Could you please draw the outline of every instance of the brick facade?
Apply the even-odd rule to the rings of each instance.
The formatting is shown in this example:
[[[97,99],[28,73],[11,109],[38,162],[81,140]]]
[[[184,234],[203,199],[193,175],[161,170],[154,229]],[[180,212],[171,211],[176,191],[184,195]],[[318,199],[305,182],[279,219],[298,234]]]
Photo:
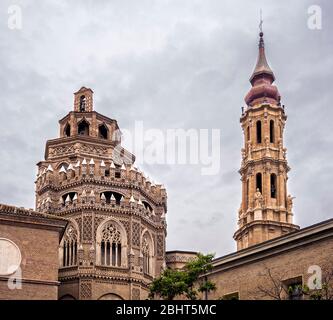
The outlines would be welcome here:
[[[52,300],[57,299],[59,282],[58,279],[58,249],[61,238],[67,224],[66,220],[57,218],[32,211],[4,205],[0,205],[0,242],[11,241],[17,246],[21,259],[19,265],[20,269],[5,276],[0,274],[0,299],[43,299]],[[9,279],[22,279],[22,287],[17,289],[9,290],[8,283]],[[1,265],[8,257],[8,249],[1,253]]]

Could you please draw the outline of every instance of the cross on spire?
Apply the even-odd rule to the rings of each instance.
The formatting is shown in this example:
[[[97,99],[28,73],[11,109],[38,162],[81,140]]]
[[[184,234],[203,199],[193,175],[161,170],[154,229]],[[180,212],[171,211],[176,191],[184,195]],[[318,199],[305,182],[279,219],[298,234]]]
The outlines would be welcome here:
[[[262,9],[260,9],[260,20],[259,27],[260,33],[263,33],[263,27],[262,29],[263,24],[262,11]]]

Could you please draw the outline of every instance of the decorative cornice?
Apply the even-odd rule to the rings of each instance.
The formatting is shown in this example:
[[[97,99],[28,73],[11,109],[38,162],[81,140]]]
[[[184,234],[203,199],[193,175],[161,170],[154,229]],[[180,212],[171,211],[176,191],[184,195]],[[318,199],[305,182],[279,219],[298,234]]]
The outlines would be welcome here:
[[[273,220],[255,220],[248,223],[247,223],[236,231],[233,237],[234,237],[235,240],[237,240],[239,236],[240,236],[249,229],[256,225],[265,226],[272,226],[279,227],[287,229],[291,229],[292,230],[297,231],[301,228],[297,225],[291,224],[291,223],[275,221]]]
[[[217,258],[213,261],[213,270],[205,275],[209,275],[214,273],[223,271],[260,260],[264,258],[281,254],[284,252],[313,243],[329,238],[333,238],[333,219],[331,219],[290,233],[252,246],[228,255]]]

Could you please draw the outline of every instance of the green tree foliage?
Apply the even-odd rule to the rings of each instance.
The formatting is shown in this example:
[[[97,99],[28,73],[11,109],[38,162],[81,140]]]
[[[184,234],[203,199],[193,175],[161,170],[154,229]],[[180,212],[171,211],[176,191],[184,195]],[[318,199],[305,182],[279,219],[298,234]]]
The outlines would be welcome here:
[[[209,292],[216,289],[215,284],[207,279],[204,275],[212,269],[212,261],[215,255],[211,254],[205,255],[199,253],[195,259],[187,263],[183,269],[181,270],[168,269],[164,270],[160,277],[159,277],[153,281],[150,287],[150,297],[153,298],[157,295],[167,300],[173,300],[178,295],[184,295],[189,299],[193,300],[197,299],[199,292]]]

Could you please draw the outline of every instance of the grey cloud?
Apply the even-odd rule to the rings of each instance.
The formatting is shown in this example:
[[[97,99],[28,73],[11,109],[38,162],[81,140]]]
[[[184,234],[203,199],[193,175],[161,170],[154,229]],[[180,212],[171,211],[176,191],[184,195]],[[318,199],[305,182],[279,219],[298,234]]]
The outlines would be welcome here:
[[[290,192],[297,197],[295,201],[295,215],[297,223],[304,226],[332,217],[331,182],[333,178],[332,161],[332,91],[330,87],[333,79],[332,58],[332,5],[330,1],[316,1],[323,9],[323,31],[312,31],[307,28],[307,8],[313,2],[267,1],[221,1],[217,0],[165,1],[21,1],[16,1],[23,9],[23,29],[19,31],[8,30],[4,22],[0,27],[0,80],[2,85],[1,110],[0,151],[1,165],[0,201],[28,207],[34,207],[34,183],[35,165],[43,156],[46,139],[58,136],[58,120],[71,109],[72,93],[82,85],[91,87],[95,93],[95,106],[98,111],[117,120],[121,128],[133,129],[135,120],[143,120],[145,128],[220,128],[222,151],[220,175],[209,177],[201,176],[199,166],[142,165],[156,181],[164,183],[168,190],[168,249],[199,250],[224,254],[236,249],[232,236],[236,227],[237,213],[241,197],[241,188],[238,172],[242,142],[242,134],[239,124],[240,109],[244,104],[244,97],[250,87],[248,80],[257,56],[258,10],[263,7],[265,40],[268,58],[277,78],[277,83],[289,116],[285,138],[288,149],[288,158],[292,168],[289,181]],[[0,15],[2,22],[7,20],[7,9],[12,1],[1,1]]]

